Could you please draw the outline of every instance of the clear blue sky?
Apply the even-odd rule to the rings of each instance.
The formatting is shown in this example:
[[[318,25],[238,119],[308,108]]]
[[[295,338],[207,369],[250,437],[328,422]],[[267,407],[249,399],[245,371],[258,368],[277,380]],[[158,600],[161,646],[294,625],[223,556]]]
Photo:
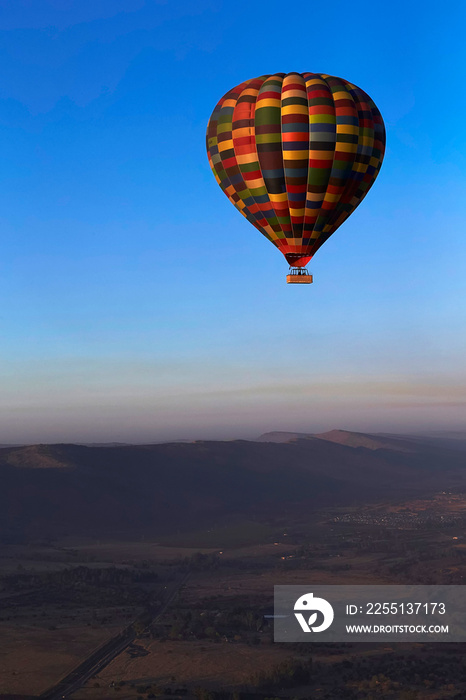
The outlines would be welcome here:
[[[336,427],[359,430],[466,429],[466,196],[465,2],[366,2],[255,2],[119,0],[0,0],[1,235],[0,240],[0,441],[153,441],[176,438],[250,437],[271,429],[318,431]],[[216,102],[228,89],[246,79],[275,71],[323,72],[343,77],[366,89],[381,110],[387,127],[387,153],[379,178],[361,206],[316,255],[310,266],[316,282],[308,288],[285,285],[287,266],[281,254],[234,209],[215,182],[205,154],[205,125]]]

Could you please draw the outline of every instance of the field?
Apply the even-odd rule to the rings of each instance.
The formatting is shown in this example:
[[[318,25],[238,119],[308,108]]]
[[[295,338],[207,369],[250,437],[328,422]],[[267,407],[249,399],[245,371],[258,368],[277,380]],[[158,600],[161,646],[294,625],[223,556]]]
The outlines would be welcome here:
[[[294,520],[251,528],[249,543],[244,534],[250,523],[192,533],[183,546],[176,546],[177,537],[155,542],[65,541],[49,545],[3,547],[1,561],[0,617],[0,692],[37,695],[58,681],[101,644],[124,630],[132,630],[135,639],[71,695],[78,700],[112,697],[131,698],[156,696],[185,697],[213,697],[221,688],[262,698],[272,689],[281,688],[280,697],[308,698],[311,690],[315,698],[371,698],[376,684],[384,684],[384,698],[398,698],[400,688],[411,688],[413,698],[432,700],[451,698],[466,689],[461,649],[453,645],[381,648],[376,645],[307,645],[310,649],[272,643],[272,628],[263,615],[271,610],[274,584],[460,583],[466,574],[465,521],[466,498],[461,495],[436,494],[414,501],[321,510],[308,519],[298,514]],[[313,670],[310,676],[309,657],[313,656]]]
[[[114,631],[107,629],[92,629],[86,626],[78,626],[71,628],[62,628],[57,633],[31,626],[16,624],[12,625],[2,622],[0,626],[0,637],[2,641],[0,648],[0,686],[2,694],[39,694],[55,683],[58,678],[70,671],[108,638]]]
[[[186,686],[194,687],[199,686],[212,689],[222,687],[226,689],[248,684],[258,668],[269,670],[286,657],[282,650],[271,645],[258,648],[252,651],[250,646],[241,643],[222,644],[209,641],[183,642],[153,640],[144,642],[144,648],[149,652],[147,656],[132,659],[128,654],[122,654],[116,659],[83,690],[75,694],[75,699],[100,697],[95,684],[100,684],[103,698],[108,692],[108,688],[124,679],[126,683],[117,697],[135,697],[138,692],[135,688],[140,685],[156,685],[161,687]]]

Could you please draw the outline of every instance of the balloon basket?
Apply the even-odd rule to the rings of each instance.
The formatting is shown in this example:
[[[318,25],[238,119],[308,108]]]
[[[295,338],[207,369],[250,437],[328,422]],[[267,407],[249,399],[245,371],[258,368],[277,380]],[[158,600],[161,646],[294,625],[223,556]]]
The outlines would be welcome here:
[[[306,270],[302,268],[296,268],[290,267],[290,271],[286,278],[287,284],[309,284],[313,283],[313,276]]]

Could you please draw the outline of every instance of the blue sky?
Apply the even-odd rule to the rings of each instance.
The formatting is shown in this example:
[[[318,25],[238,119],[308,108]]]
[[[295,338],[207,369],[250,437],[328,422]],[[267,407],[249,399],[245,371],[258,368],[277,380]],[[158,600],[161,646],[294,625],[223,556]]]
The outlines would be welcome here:
[[[360,430],[466,429],[466,244],[464,210],[466,176],[465,95],[464,89],[466,8],[463,2],[321,3],[290,1],[286,3],[126,0],[0,0],[0,124],[2,186],[0,200],[0,441],[153,441],[179,438],[252,437],[270,429],[320,431],[336,427]],[[310,264],[316,283],[306,288],[285,285],[286,263],[281,254],[237,213],[214,181],[205,153],[205,127],[215,103],[231,86],[264,73],[294,71],[326,72],[351,80],[374,97],[387,126],[387,152],[380,176],[364,203],[321,249]]]

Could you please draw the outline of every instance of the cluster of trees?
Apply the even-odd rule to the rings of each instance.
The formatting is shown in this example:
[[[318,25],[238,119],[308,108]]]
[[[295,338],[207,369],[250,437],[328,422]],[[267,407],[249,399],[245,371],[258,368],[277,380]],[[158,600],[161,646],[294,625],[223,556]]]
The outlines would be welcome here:
[[[294,687],[303,686],[320,687],[322,690],[318,697],[334,700],[380,700],[381,697],[396,698],[400,700],[421,700],[430,692],[440,690],[456,700],[466,697],[464,690],[456,696],[455,691],[464,684],[466,663],[460,645],[448,645],[449,649],[439,651],[439,645],[423,646],[423,651],[416,653],[408,653],[403,649],[398,653],[374,655],[367,657],[356,655],[339,662],[336,660],[330,664],[317,661],[293,658],[276,665],[270,671],[256,673],[251,680],[252,685],[263,692],[272,691],[280,693]]]
[[[187,694],[187,689],[183,687],[184,688],[177,688],[173,689],[170,687],[163,687],[156,684],[138,684],[135,689],[140,694],[145,694],[147,698],[154,698],[158,696],[165,695],[176,695],[178,696]],[[173,677],[171,681],[176,681]],[[134,688],[134,683],[130,685]]]
[[[183,564],[189,571],[213,571],[219,567],[220,559],[219,555],[216,553],[205,553],[197,552],[191,556],[184,559]]]
[[[11,609],[25,606],[46,607],[51,605],[55,608],[75,610],[84,608],[101,609],[112,607],[149,607],[154,599],[161,596],[163,592],[163,582],[156,571],[117,567],[98,567],[76,566],[51,572],[19,573],[5,577],[2,582],[4,592],[14,594],[21,592],[21,597],[13,598],[10,604]]]
[[[156,582],[159,578],[157,572],[150,570],[138,570],[127,567],[89,567],[81,565],[50,572],[34,572],[10,574],[2,579],[3,590],[17,591],[27,589],[43,587],[51,588],[72,587],[83,583],[93,586],[105,586],[110,585],[123,586],[136,583],[149,583]]]
[[[308,685],[311,681],[313,673],[313,663],[312,658],[306,661],[302,660],[290,659],[284,661],[276,665],[270,670],[266,672],[262,671],[255,673],[251,680],[252,685],[258,688],[266,690],[274,690],[291,688],[303,685]]]
[[[264,619],[262,611],[237,607],[228,611],[215,611],[192,609],[179,609],[173,612],[170,617],[171,626],[168,633],[169,639],[218,639],[223,637],[235,641],[241,640],[256,643],[260,641],[256,634],[264,627]]]

